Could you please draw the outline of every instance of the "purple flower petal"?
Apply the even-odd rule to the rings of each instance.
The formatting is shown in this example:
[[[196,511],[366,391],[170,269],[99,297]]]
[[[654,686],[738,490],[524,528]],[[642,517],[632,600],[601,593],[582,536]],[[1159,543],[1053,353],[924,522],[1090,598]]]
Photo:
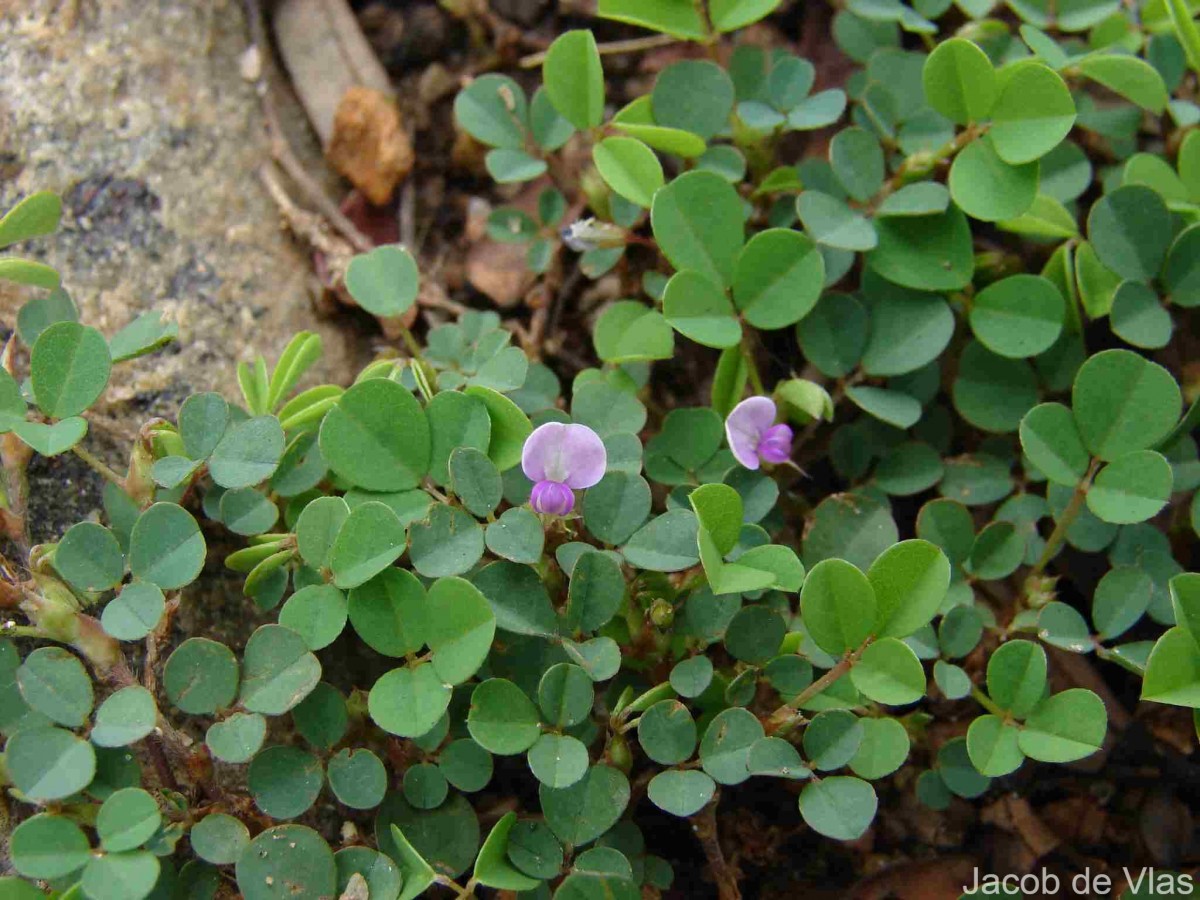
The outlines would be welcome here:
[[[765,432],[773,426],[777,413],[775,404],[769,397],[755,396],[742,401],[730,413],[725,422],[726,435],[730,448],[738,462],[748,469],[758,469],[760,464],[758,452],[759,444]]]
[[[564,484],[557,482],[545,480],[536,483],[531,492],[530,503],[533,510],[538,513],[559,516],[566,516],[573,508],[575,499],[573,491]]]
[[[582,489],[593,486],[604,476],[607,460],[606,450],[599,436],[589,427],[577,424],[546,423],[535,430],[525,442],[522,454],[522,469],[533,482],[549,481],[561,483],[575,489]]]
[[[793,435],[792,429],[787,424],[778,424],[767,429],[760,441],[757,450],[760,459],[766,462],[777,464],[784,462],[790,458],[791,454]]]

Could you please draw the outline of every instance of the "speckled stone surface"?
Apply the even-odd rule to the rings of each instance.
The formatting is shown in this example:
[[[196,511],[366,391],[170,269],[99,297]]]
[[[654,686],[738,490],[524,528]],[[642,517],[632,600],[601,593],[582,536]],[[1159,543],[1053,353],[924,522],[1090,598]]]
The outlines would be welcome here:
[[[19,249],[58,267],[85,320],[110,335],[145,309],[167,308],[181,324],[181,341],[163,352],[117,367],[90,441],[117,465],[125,460],[104,444],[130,434],[150,415],[173,416],[182,398],[195,390],[216,389],[235,397],[234,364],[262,350],[272,360],[295,330],[308,329],[322,333],[326,358],[311,377],[346,381],[369,347],[353,330],[316,315],[310,291],[310,265],[303,251],[281,228],[277,210],[259,181],[258,168],[269,158],[258,98],[239,70],[249,37],[238,0],[0,0],[0,209],[34,190],[53,189],[63,195],[65,211],[61,233]],[[322,162],[295,103],[283,95],[280,108],[296,134],[297,151],[320,174]],[[0,337],[9,332],[27,290],[0,284]],[[95,492],[80,492],[73,459],[63,487],[77,496],[95,496]],[[42,522],[35,528],[43,539],[56,523]],[[85,510],[64,508],[65,521]],[[38,479],[43,490],[54,477]]]

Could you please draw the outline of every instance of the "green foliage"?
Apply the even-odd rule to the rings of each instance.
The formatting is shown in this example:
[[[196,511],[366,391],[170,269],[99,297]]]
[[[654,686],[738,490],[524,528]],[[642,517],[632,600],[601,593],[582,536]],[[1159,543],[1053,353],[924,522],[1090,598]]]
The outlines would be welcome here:
[[[602,48],[588,29],[557,37],[531,95],[505,73],[478,76],[454,100],[455,118],[499,183],[554,177],[532,205],[495,210],[486,223],[491,239],[520,245],[541,288],[560,290],[570,270],[620,286],[590,321],[598,367],[582,370],[565,392],[550,365],[529,360],[496,313],[473,311],[405,338],[405,354],[371,362],[351,385],[299,386],[322,352],[316,334],[297,334],[271,366],[262,356],[238,367],[239,398],[200,392],[142,430],[123,471],[108,470],[103,514],[30,551],[18,623],[0,644],[0,730],[15,812],[10,851],[16,875],[89,900],[166,896],[174,880],[232,878],[245,898],[417,897],[436,884],[570,897],[629,896],[670,884],[669,865],[647,853],[630,804],[640,791],[663,813],[691,818],[753,777],[795,780],[799,818],[827,839],[859,840],[896,788],[935,808],[982,796],[1023,765],[1072,763],[1098,751],[1108,731],[1105,704],[1088,689],[1058,686],[1045,646],[1114,663],[1141,680],[1143,700],[1200,710],[1200,588],[1181,551],[1200,531],[1194,377],[1178,368],[1199,300],[1200,116],[1161,55],[1165,12],[1131,19],[1113,3],[1009,3],[1020,30],[973,4],[851,3],[835,15],[832,39],[862,68],[841,88],[811,94],[818,74],[807,60],[727,35],[774,13],[778,0],[600,0],[598,15],[725,51],[665,64],[644,94],[609,115]],[[9,448],[95,459],[83,443],[114,368],[175,338],[178,326],[151,310],[109,336],[86,323],[48,265],[5,258],[0,271],[30,291],[14,325],[23,349],[0,369],[0,430]],[[536,424],[586,425],[603,441],[607,462],[562,517],[539,511],[521,457]],[[410,251],[386,245],[349,261],[344,288],[371,315],[397,320],[415,305],[421,282]],[[729,443],[725,421],[748,391],[774,402],[773,426],[791,429],[783,463],[755,436],[756,470]],[[177,611],[209,596],[189,588],[217,567],[209,548],[223,551],[231,604],[244,593],[247,622],[192,635]],[[0,247],[51,234],[62,211],[56,196],[35,193],[0,220]],[[325,826],[335,805],[376,817],[350,847],[291,818]],[[505,801],[516,805],[483,834],[473,794],[494,800],[494,756],[504,756]],[[833,128],[822,157],[786,158],[789,132]],[[199,763],[164,781],[161,768],[206,751],[223,766],[218,785]],[[937,744],[930,716],[963,721],[966,734]],[[148,645],[145,685],[134,680],[130,642]],[[878,791],[911,757],[928,767]],[[544,466],[552,485],[573,459]]]

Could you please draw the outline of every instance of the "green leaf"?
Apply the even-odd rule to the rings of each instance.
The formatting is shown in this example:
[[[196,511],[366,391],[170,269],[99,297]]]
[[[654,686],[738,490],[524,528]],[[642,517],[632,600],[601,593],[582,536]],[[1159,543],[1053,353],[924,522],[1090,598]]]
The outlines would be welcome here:
[[[986,526],[976,537],[967,566],[969,572],[980,580],[987,581],[999,580],[1013,573],[1024,560],[1026,543],[1024,534],[1018,532],[1012,523],[1004,521],[995,521]]]
[[[922,73],[922,81],[926,98],[935,110],[957,124],[966,125],[973,121],[980,121],[988,116],[999,95],[998,80],[990,60],[976,44],[961,38],[952,38],[939,44],[925,60]]]
[[[1021,61],[1008,66],[1001,71],[999,77],[1000,91],[991,112],[993,124],[989,132],[998,155],[1007,163],[1017,165],[1039,159],[1059,144],[1072,128],[1076,115],[1075,105],[1068,88],[1059,75],[1039,62]]]
[[[486,153],[485,164],[488,172],[497,183],[504,184],[524,182],[538,178],[547,171],[548,165],[545,161],[532,156],[524,150],[507,148],[497,148]]]
[[[1042,701],[1031,713],[1019,735],[1019,747],[1027,757],[1044,762],[1063,763],[1085,758],[1101,748],[1107,729],[1107,713],[1102,700],[1090,690],[1073,688],[1051,696]]]
[[[948,189],[938,182],[918,182],[901,188],[885,198],[876,211],[878,217],[894,216],[899,217],[906,217],[932,215],[943,213],[948,208],[950,197]]]
[[[874,223],[879,243],[868,255],[867,260],[872,269],[887,280],[905,287],[933,291],[958,290],[970,283],[975,268],[970,227],[964,214],[952,206],[944,214],[909,218],[878,218]]]
[[[98,330],[65,320],[52,325],[42,331],[33,347],[30,364],[30,377],[34,399],[45,414],[56,419],[64,419],[82,413],[100,396],[108,382],[112,362],[107,343]]]
[[[152,796],[139,788],[129,788],[114,792],[104,801],[97,815],[96,828],[103,849],[108,852],[115,853],[137,849],[153,836],[160,826],[162,818],[157,804]]]
[[[85,865],[91,854],[87,838],[79,827],[67,817],[53,814],[41,813],[27,819],[16,826],[11,835],[10,852],[13,868],[22,875],[37,880],[62,878],[76,872]],[[44,897],[40,890],[35,896]],[[21,896],[14,893],[14,899]]]
[[[647,787],[647,795],[654,805],[666,812],[679,817],[688,817],[700,811],[712,799],[717,785],[708,774],[694,770],[676,770],[672,769],[660,772],[652,778]]]
[[[167,318],[163,312],[152,310],[140,315],[111,338],[109,342],[109,349],[113,363],[130,360],[147,354],[160,348],[178,337],[179,331],[178,323]]]
[[[732,111],[735,98],[734,86],[728,74],[718,64],[705,60],[685,60],[668,65],[658,76],[650,96],[655,121],[661,125],[686,131],[708,140],[726,128]]]
[[[488,74],[474,80],[456,96],[454,104],[455,117],[460,127],[473,137],[486,145],[499,148],[522,149],[525,144],[525,134],[528,122],[528,105],[524,91],[516,82],[505,76]]]
[[[5,747],[4,760],[11,783],[31,802],[44,802],[64,799],[83,790],[91,783],[96,771],[96,756],[91,744],[62,729],[47,725],[23,728],[10,736]]]
[[[495,614],[498,628],[517,634],[548,636],[555,634],[558,628],[558,619],[542,581],[533,568],[505,561],[498,561],[483,568],[473,579],[475,584],[489,600]]]
[[[926,695],[926,679],[922,665],[913,650],[905,643],[895,638],[885,638],[869,645],[851,669],[851,681],[862,694],[873,701],[889,705],[904,705],[915,702]]]
[[[1164,307],[1155,291],[1147,285],[1132,281],[1124,281],[1118,287],[1114,295],[1110,312],[1110,322],[1113,332],[1131,345],[1147,349],[1158,349],[1166,346],[1170,341],[1174,328],[1170,312]]]
[[[87,897],[97,900],[140,900],[150,895],[160,875],[161,863],[149,850],[93,856],[85,868],[81,884]]]
[[[870,634],[877,614],[875,593],[868,578],[856,567],[841,559],[825,559],[811,568],[803,585],[800,600],[802,613],[808,634],[821,649],[834,656],[840,656],[848,650],[857,649]]]
[[[517,820],[516,813],[510,811],[503,816],[492,829],[482,846],[474,866],[473,879],[483,885],[501,890],[516,891],[528,891],[539,887],[540,881],[524,874],[509,861],[508,854],[510,835]]]
[[[779,7],[781,0],[712,0],[709,5],[709,14],[716,31],[727,33],[744,27],[765,18]]]
[[[243,668],[239,699],[242,706],[249,711],[271,716],[282,715],[307,697],[320,681],[321,669],[319,661],[309,650],[302,637],[291,629],[278,625],[264,625],[257,629],[246,643],[242,663]]]
[[[692,271],[682,271],[675,274],[668,283],[663,298],[663,310],[666,319],[675,330],[697,342],[715,348],[732,347],[740,342],[742,334],[741,326],[735,315],[733,306],[725,293],[706,276]]]
[[[1034,356],[1046,351],[1055,343],[1061,333],[1065,312],[1065,303],[1057,288],[1048,279],[1032,275],[1014,275],[992,283],[976,296],[971,306],[970,323],[975,336],[990,350],[1003,356],[1017,358]]]
[[[653,571],[672,572],[689,568],[698,562],[697,543],[697,519],[691,510],[675,509],[653,519],[636,532],[621,549],[621,553],[631,565]]]
[[[510,681],[500,678],[492,678],[478,685],[472,694],[467,726],[471,736],[481,747],[497,755],[515,755],[528,750],[539,737],[538,710],[522,690]]]
[[[309,649],[315,651],[328,646],[340,635],[347,621],[347,602],[344,594],[334,586],[325,584],[311,584],[297,591],[289,598],[280,611],[278,620],[280,624],[294,631],[301,636]]]
[[[25,197],[8,211],[0,220],[0,249],[16,243],[53,233],[57,230],[62,213],[62,202],[58,195],[49,191],[34,192]]]
[[[429,578],[463,574],[468,571],[479,561],[484,551],[484,531],[469,514],[461,509],[437,503],[430,510],[427,520],[413,523],[410,529],[409,557],[413,568],[420,574]]]
[[[11,257],[0,258],[0,280],[7,280],[12,282],[50,290],[59,288],[61,281],[61,276],[57,270],[43,263]]]
[[[625,581],[617,561],[607,554],[585,552],[571,569],[566,620],[581,631],[593,632],[603,627],[618,612],[625,595]]]
[[[228,763],[235,764],[248,762],[258,751],[262,745],[266,735],[266,720],[262,715],[255,713],[235,713],[226,719],[216,722],[208,728],[205,741],[209,749],[216,758]]]
[[[244,849],[236,864],[237,885],[246,900],[278,900],[285,890],[296,896],[332,897],[336,894],[337,872],[333,854],[323,838],[310,827],[292,824],[272,827],[263,831]],[[407,895],[407,900],[412,900],[416,893]]]
[[[674,354],[674,337],[670,326],[659,312],[635,301],[621,300],[606,307],[597,321],[592,335],[597,354],[604,362],[617,363],[671,358]]]
[[[204,638],[188,638],[172,653],[165,666],[163,680],[165,690],[172,703],[183,712],[195,715],[209,714],[232,703],[237,692],[239,677],[238,664],[231,651],[223,644]]]
[[[331,789],[340,802],[353,809],[371,809],[379,805],[385,795],[388,784],[388,774],[383,764],[371,750],[344,748],[329,759],[327,775]]]
[[[955,408],[968,423],[985,431],[1004,434],[1016,431],[1026,413],[1037,404],[1039,398],[1036,375],[1031,366],[1024,360],[1006,358],[993,353],[978,342],[971,340],[964,349],[960,360],[958,376],[952,386],[952,395]]]
[[[319,497],[305,506],[294,526],[298,551],[302,559],[310,566],[318,570],[328,566],[330,553],[335,541],[350,513],[345,500],[340,497]]]
[[[568,735],[548,734],[541,735],[527,752],[527,762],[531,771],[540,783],[550,788],[566,788],[578,782],[586,773],[590,759],[586,746],[576,738]]]
[[[806,823],[821,835],[836,840],[849,841],[861,837],[874,819],[878,803],[875,792],[870,784],[857,778],[845,776],[834,776],[806,785],[799,799],[800,812]]]
[[[1163,273],[1163,281],[1173,303],[1179,306],[1190,308],[1200,305],[1200,227],[1193,225],[1183,230],[1175,239],[1170,248]]]
[[[856,386],[846,389],[846,396],[858,407],[877,419],[900,429],[909,429],[921,419],[921,404],[914,398],[902,392],[890,389],[867,386]]]
[[[416,263],[409,251],[400,245],[385,245],[353,257],[347,267],[344,280],[347,291],[357,304],[372,315],[383,317],[400,316],[408,310],[416,300],[419,286],[419,275]]]
[[[128,557],[130,572],[134,577],[151,583],[164,590],[176,589],[191,583],[199,574],[204,564],[207,548],[202,534],[194,518],[184,508],[172,503],[160,502],[152,505],[139,516],[132,529]]]
[[[999,777],[1015,772],[1022,764],[1025,758],[1018,745],[1020,732],[1014,724],[994,715],[985,715],[977,718],[970,725],[967,735],[967,750],[973,765],[982,776]]]
[[[55,549],[53,559],[55,569],[74,587],[83,591],[102,591],[114,587],[122,580],[124,573],[124,557],[117,539],[109,529],[95,523],[81,522],[70,527]]]
[[[987,672],[988,694],[995,703],[1018,718],[1025,718],[1040,703],[1046,689],[1047,667],[1046,654],[1040,645],[1024,640],[1011,640],[995,650],[988,661]]]
[[[951,195],[958,207],[973,218],[985,221],[1014,220],[1030,209],[1037,197],[1039,168],[1038,162],[1011,165],[999,157],[991,139],[985,135],[967,145],[956,157],[951,167],[948,183]]]
[[[846,205],[842,200],[818,190],[806,190],[796,198],[796,212],[805,228],[817,243],[842,250],[855,251],[868,251],[875,248],[878,241],[875,227],[863,216]]]
[[[488,455],[502,473],[519,464],[524,443],[533,429],[529,419],[514,402],[502,394],[487,387],[473,385],[463,389],[466,394],[482,401],[487,409],[491,423],[491,435],[488,446]]]
[[[1170,499],[1173,477],[1171,466],[1162,455],[1151,449],[1131,452],[1118,457],[1099,471],[1087,494],[1087,506],[1099,519],[1116,524],[1131,524],[1144,521],[1156,515]]]
[[[878,141],[870,132],[858,127],[851,127],[838,132],[831,141],[829,151],[830,162],[835,176],[851,198],[861,202],[868,202],[881,188],[886,174],[883,151]]]
[[[580,781],[567,788],[556,789],[541,785],[539,791],[542,809],[546,822],[561,841],[568,845],[576,847],[588,844],[605,833],[617,822],[630,800],[630,787],[627,779],[620,771],[605,765],[593,765]]]
[[[898,530],[887,506],[874,497],[858,493],[848,493],[829,496],[819,504],[803,540],[803,556],[805,564],[811,567],[822,560],[834,557],[841,558],[864,570],[885,550],[898,541]]]
[[[732,281],[734,266],[745,240],[741,199],[735,189],[721,177],[710,172],[698,171],[684,174],[656,193],[651,210],[651,219],[654,236],[665,257],[679,270],[691,270],[706,277],[715,285],[726,286]]]
[[[656,191],[662,187],[665,181],[661,164],[653,152],[643,142],[632,137],[609,137],[593,146],[593,160],[604,181],[620,196],[642,207],[650,208]]]
[[[239,820],[225,813],[211,813],[195,824],[189,833],[189,837],[197,856],[214,865],[228,865],[236,862],[250,841],[249,829]]]
[[[1151,189],[1140,185],[1127,185],[1107,194],[1094,204],[1088,216],[1088,237],[1100,261],[1108,268],[1124,278],[1145,282],[1155,278],[1163,264],[1173,234],[1170,213],[1160,195]]]
[[[581,131],[599,126],[604,117],[604,75],[600,56],[594,35],[588,29],[565,32],[555,40],[548,51],[543,66],[543,79],[549,100],[564,118]]]
[[[255,756],[248,770],[248,785],[256,806],[274,819],[290,819],[301,815],[311,807],[319,794],[324,778],[320,760],[304,750],[291,746],[273,746],[265,749]]]
[[[1147,62],[1134,56],[1114,53],[1088,54],[1076,63],[1082,74],[1156,115],[1162,115],[1170,98],[1162,77],[1156,69]]]
[[[765,606],[753,605],[744,607],[736,613],[726,629],[725,644],[728,651],[735,659],[753,664],[764,664],[778,653],[788,628],[779,613]]]
[[[1035,466],[1054,483],[1074,487],[1087,473],[1090,457],[1084,445],[1071,410],[1059,403],[1045,403],[1032,408],[1021,421],[1019,432],[1022,449]]]
[[[135,743],[150,734],[157,726],[157,710],[153,695],[140,685],[130,685],[109,695],[96,712],[94,725],[89,738],[98,747],[123,747]]]
[[[1155,587],[1150,575],[1139,567],[1123,565],[1112,568],[1104,575],[1096,586],[1092,603],[1092,619],[1102,641],[1116,639],[1140,620],[1150,603]],[[1184,575],[1171,580],[1171,598],[1175,599],[1176,584],[1182,580],[1196,577]],[[1175,621],[1183,623],[1184,619],[1176,603]]]
[[[225,491],[222,495],[220,502],[220,519],[232,533],[243,535],[258,535],[269,531],[278,520],[279,511],[275,504],[263,494],[251,487]]]
[[[79,443],[87,433],[88,427],[87,421],[80,417],[72,417],[49,425],[38,422],[11,422],[11,429],[22,441],[38,453],[48,457],[59,455]]]
[[[194,460],[205,460],[214,450],[225,432],[229,419],[229,406],[219,394],[208,392],[190,395],[181,405],[178,417],[179,431],[187,456]]]
[[[491,647],[496,625],[496,619],[486,598],[474,585],[460,578],[440,578],[429,589],[426,604],[426,640],[433,654],[432,665],[435,672],[445,683],[458,684],[472,677],[486,659]]]
[[[849,764],[854,773],[861,778],[875,780],[891,774],[900,768],[907,758],[910,750],[910,738],[903,724],[895,718],[865,718],[861,722],[863,730],[863,740]]]
[[[744,247],[736,262],[732,284],[733,301],[747,322],[757,328],[767,330],[779,329],[796,323],[812,309],[821,293],[825,277],[825,262],[811,241],[803,235],[787,229],[769,229],[755,235]]]
[[[431,665],[425,664],[412,667],[398,667],[379,678],[371,689],[368,699],[369,714],[374,722],[389,733],[408,738],[419,737],[432,729],[445,712],[449,704],[451,693],[449,686],[443,684]]]
[[[930,621],[942,605],[950,579],[950,565],[947,556],[940,548],[925,540],[915,539],[894,544],[873,561],[867,574],[875,599],[872,630],[877,636],[903,638],[912,634]]]
[[[1091,356],[1077,371],[1072,392],[1072,405],[1077,425],[1085,445],[1092,454],[1107,462],[1125,454],[1151,447],[1170,432],[1179,418],[1182,400],[1178,385],[1166,369],[1133,352],[1124,350],[1106,350]]]
[[[404,551],[404,528],[389,505],[372,500],[356,506],[338,530],[329,554],[329,567],[334,575],[334,584],[341,588],[355,588],[365,583],[392,564]]]
[[[320,449],[331,470],[354,485],[373,491],[397,491],[415,487],[430,469],[431,442],[429,423],[424,411],[413,395],[395,382],[378,378],[372,378],[358,383],[347,390],[325,416],[320,431]],[[497,440],[496,424],[493,418],[492,441]],[[467,393],[488,389],[472,387]]]
[[[215,447],[209,460],[209,472],[215,482],[224,488],[233,489],[254,486],[270,477],[278,467],[286,445],[285,435],[277,419],[269,414],[248,419],[230,427]]]
[[[700,12],[691,5],[669,0],[600,0],[597,14],[601,17],[644,27],[686,40],[700,40],[706,37],[707,31]]]
[[[516,563],[535,564],[541,559],[545,543],[544,527],[539,517],[526,507],[508,509],[494,521],[488,524],[485,530],[485,545],[493,554]]]
[[[468,511],[479,517],[486,517],[495,510],[503,496],[503,486],[500,473],[487,455],[473,448],[456,448],[449,457],[450,486]]]
[[[73,728],[82,727],[92,709],[94,700],[91,680],[78,658],[66,650],[58,647],[43,647],[31,652],[16,671],[16,681],[22,697],[30,707],[56,723]]]
[[[1200,709],[1200,648],[1189,629],[1181,625],[1168,630],[1156,642],[1147,660],[1141,695],[1142,699],[1160,703]]]

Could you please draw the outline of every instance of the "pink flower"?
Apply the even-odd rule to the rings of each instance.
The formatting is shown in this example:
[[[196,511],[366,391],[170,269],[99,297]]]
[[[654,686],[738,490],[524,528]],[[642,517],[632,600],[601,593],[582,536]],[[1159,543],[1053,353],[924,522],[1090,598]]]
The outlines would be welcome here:
[[[607,458],[606,450],[599,436],[589,427],[576,424],[546,423],[534,430],[524,444],[522,455],[522,469],[534,484],[530,500],[534,512],[559,516],[567,515],[573,509],[575,498],[573,491],[589,488],[599,482],[605,473]]]
[[[747,399],[738,404],[727,417],[725,425],[727,439],[734,456],[740,464],[749,469],[757,470],[762,462],[773,463],[783,463],[790,457],[793,434],[792,430],[787,424],[775,424],[777,412],[775,403],[769,397],[756,396]]]

